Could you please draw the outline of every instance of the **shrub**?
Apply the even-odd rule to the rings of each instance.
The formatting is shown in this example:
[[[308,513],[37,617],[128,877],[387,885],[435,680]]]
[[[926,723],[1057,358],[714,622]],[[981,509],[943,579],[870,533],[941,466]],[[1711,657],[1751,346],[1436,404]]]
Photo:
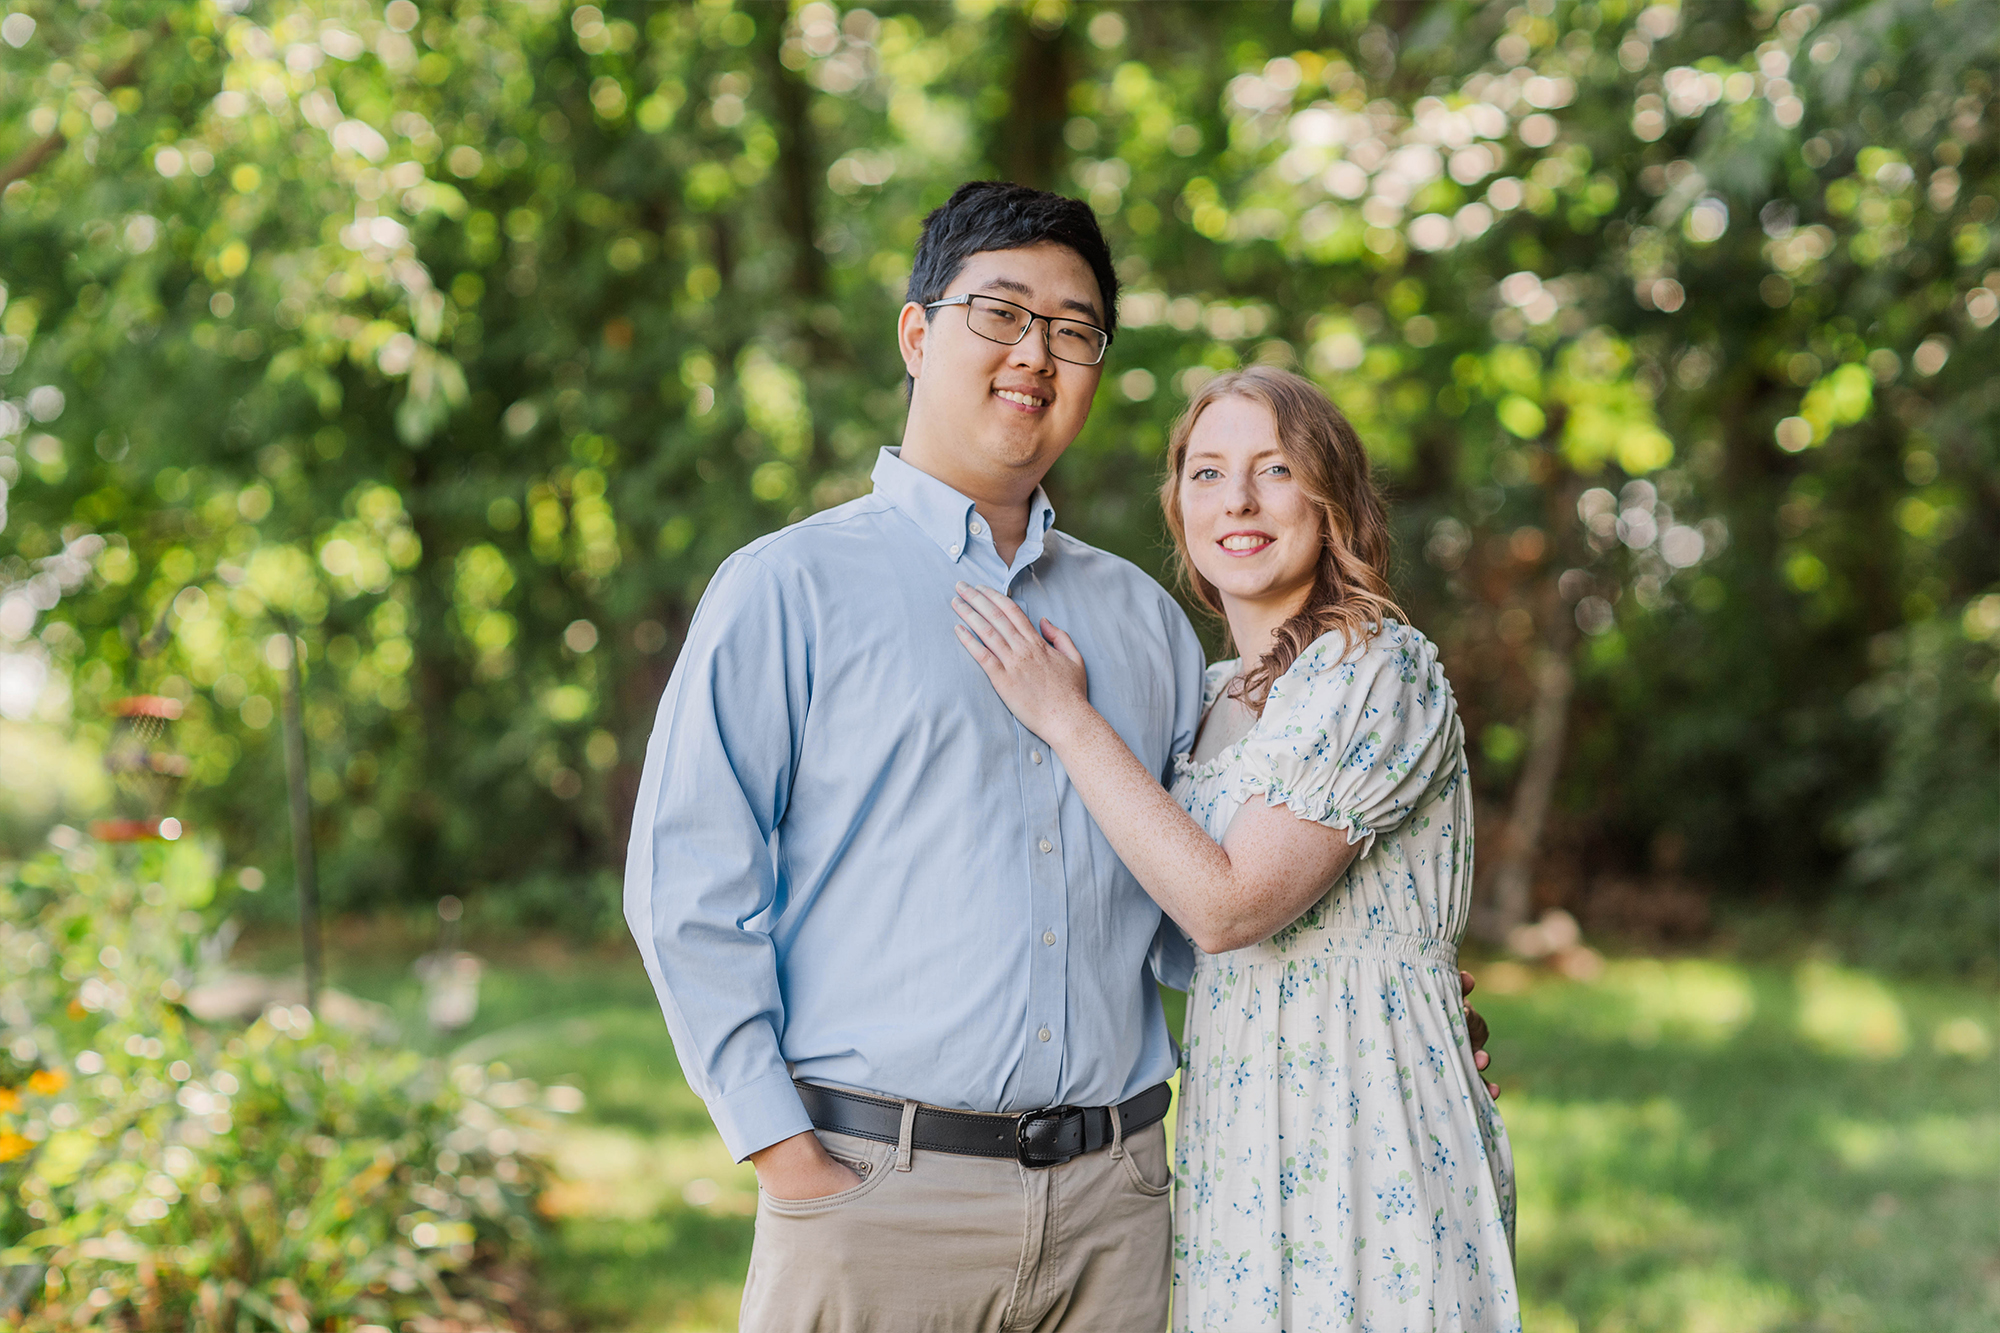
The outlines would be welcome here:
[[[1844,828],[1851,844],[1847,891],[1837,906],[1835,921],[1855,957],[1878,966],[1992,978],[2000,973],[2000,894],[1994,889],[2000,869],[2000,767],[1995,758],[2000,752],[2000,633],[1979,614],[2000,603],[2000,596],[1976,601],[1962,618],[1939,616],[1884,642],[1891,658],[1888,670],[1857,695],[1854,704],[1880,727],[1886,755],[1883,777],[1874,795],[1851,815]]]
[[[452,1069],[316,1022],[303,1006],[273,1007],[247,1029],[209,1029],[178,1003],[191,982],[216,883],[210,850],[187,842],[138,849],[84,846],[0,870],[0,1271],[12,1271],[10,1314],[26,1332],[93,1327],[307,1331],[510,1325],[535,1228],[532,1204],[545,1180],[537,1130],[547,1125],[537,1088],[471,1067]],[[562,1110],[576,1099],[570,1090],[550,1090]]]

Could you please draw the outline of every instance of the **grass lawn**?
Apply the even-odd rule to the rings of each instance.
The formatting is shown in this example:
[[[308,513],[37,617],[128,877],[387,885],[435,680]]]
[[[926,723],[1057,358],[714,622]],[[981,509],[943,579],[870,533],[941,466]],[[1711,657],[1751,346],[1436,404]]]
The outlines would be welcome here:
[[[1989,1333],[2000,1323],[2000,998],[1988,991],[1892,981],[1815,962],[1749,966],[1725,960],[1625,958],[1586,984],[1499,962],[1476,967],[1521,1184],[1518,1256],[1531,1333]],[[681,1076],[644,974],[629,947],[577,952],[543,940],[503,949],[490,942],[478,1021],[450,1045],[539,1081],[574,1083],[589,1099],[556,1144],[563,1181],[545,1201],[554,1229],[543,1280],[583,1328],[605,1332],[732,1329],[755,1203],[753,1175],[730,1162]],[[415,948],[357,935],[332,949],[333,983],[396,1008],[410,1034],[422,1033],[420,991],[407,966]],[[252,950],[255,962],[282,966],[283,948]]]

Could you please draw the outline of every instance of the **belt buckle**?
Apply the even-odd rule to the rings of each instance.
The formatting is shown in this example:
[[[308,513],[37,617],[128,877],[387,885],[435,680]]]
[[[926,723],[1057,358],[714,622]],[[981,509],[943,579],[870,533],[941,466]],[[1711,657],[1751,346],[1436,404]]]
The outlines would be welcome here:
[[[1064,1119],[1073,1114],[1080,1115],[1083,1108],[1064,1104],[1021,1113],[1016,1117],[1015,1126],[1017,1158],[1020,1164],[1031,1169],[1043,1169],[1064,1164],[1082,1154],[1080,1135],[1078,1151],[1062,1154],[1059,1148],[1052,1148],[1048,1154],[1040,1158],[1032,1158],[1029,1137],[1030,1127],[1037,1122],[1054,1120],[1058,1136]]]

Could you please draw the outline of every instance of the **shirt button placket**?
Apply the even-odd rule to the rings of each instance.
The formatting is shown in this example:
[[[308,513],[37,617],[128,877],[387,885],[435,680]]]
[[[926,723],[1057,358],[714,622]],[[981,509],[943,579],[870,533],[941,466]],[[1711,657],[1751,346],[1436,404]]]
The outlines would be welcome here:
[[[1039,1042],[1045,1044],[1052,1042],[1054,1034],[1051,1025],[1042,1024],[1035,1033]],[[1044,836],[1038,840],[1037,846],[1039,851],[1047,857],[1056,851],[1055,843],[1048,837]],[[1041,939],[1045,947],[1053,948],[1057,941],[1057,935],[1053,929],[1044,929]],[[1052,981],[1049,988],[1051,993],[1061,994],[1063,990],[1062,982],[1058,979]],[[1045,872],[1045,881],[1048,876],[1060,877],[1062,869],[1058,863],[1051,872]],[[1052,892],[1052,896],[1060,903],[1062,896],[1059,892]],[[1050,890],[1055,890],[1057,886],[1050,883]],[[1035,754],[1039,759],[1039,750]]]
[[[1028,1049],[1033,1052],[1024,1063],[1028,1096],[1047,1106],[1062,1100],[1062,1048],[1068,1004],[1068,871],[1062,847],[1062,791],[1057,770],[1040,738],[1022,728],[1016,763],[1022,762],[1022,793],[1027,796],[1028,837],[1035,851],[1028,859],[1031,921],[1041,922],[1040,929],[1030,928],[1030,996],[1028,1000]],[[1039,619],[1043,607],[1035,605],[1033,588],[1025,588],[1017,598],[1031,621]]]

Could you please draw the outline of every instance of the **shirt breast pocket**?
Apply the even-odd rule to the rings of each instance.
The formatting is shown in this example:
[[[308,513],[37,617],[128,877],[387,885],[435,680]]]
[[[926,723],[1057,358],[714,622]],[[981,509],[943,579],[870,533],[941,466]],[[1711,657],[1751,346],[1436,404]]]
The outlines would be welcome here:
[[[1150,769],[1164,768],[1172,742],[1173,720],[1168,690],[1157,681],[1129,675],[1098,679],[1094,673],[1088,687],[1091,703]]]

